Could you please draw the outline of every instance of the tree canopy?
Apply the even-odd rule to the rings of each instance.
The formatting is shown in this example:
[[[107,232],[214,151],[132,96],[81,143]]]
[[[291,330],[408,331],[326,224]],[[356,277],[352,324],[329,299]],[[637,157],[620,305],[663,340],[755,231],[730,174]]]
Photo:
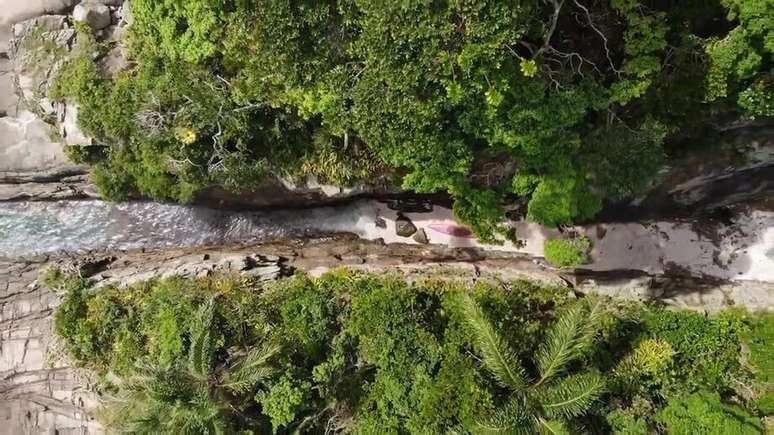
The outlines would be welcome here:
[[[550,0],[546,1],[418,0],[383,2],[364,0],[322,1],[242,0],[134,0],[134,19],[129,38],[132,67],[111,78],[101,74],[92,49],[69,62],[55,96],[75,98],[81,105],[80,123],[106,149],[94,154],[95,178],[109,197],[120,198],[132,193],[187,201],[200,189],[215,184],[246,191],[272,172],[289,178],[313,175],[340,185],[387,176],[399,178],[402,187],[420,192],[446,190],[456,198],[456,214],[486,239],[502,229],[503,205],[519,194],[529,199],[528,217],[555,226],[593,217],[605,201],[626,199],[641,193],[664,160],[664,142],[670,135],[706,122],[717,113],[736,112],[749,117],[772,117],[772,60],[774,9],[770,0],[727,0],[674,2],[629,0]],[[81,39],[94,38],[82,31]]]
[[[55,316],[55,327],[72,361],[94,371],[97,386],[106,396],[103,421],[111,431],[141,433],[385,433],[403,434],[472,433],[652,433],[663,428],[675,433],[762,433],[762,417],[771,415],[772,348],[774,316],[736,310],[707,315],[609,299],[577,299],[567,294],[567,288],[541,286],[527,281],[486,283],[482,277],[476,285],[433,278],[407,283],[402,277],[337,270],[318,278],[299,275],[268,284],[236,276],[215,276],[199,279],[173,278],[137,283],[129,287],[92,287],[86,279],[53,271],[45,282],[65,293]]]

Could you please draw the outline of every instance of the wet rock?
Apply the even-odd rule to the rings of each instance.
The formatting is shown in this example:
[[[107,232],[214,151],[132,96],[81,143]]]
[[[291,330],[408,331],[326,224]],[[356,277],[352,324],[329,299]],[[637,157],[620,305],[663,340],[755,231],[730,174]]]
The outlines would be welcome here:
[[[429,240],[424,229],[420,228],[416,232],[413,236],[413,240],[418,243],[423,244],[428,244]]]
[[[200,205],[216,208],[251,209],[276,206],[291,207],[310,207],[338,202],[344,199],[351,198],[364,194],[374,194],[372,195],[395,193],[396,191],[388,186],[381,180],[374,180],[373,183],[359,185],[349,189],[342,189],[336,188],[336,193],[331,196],[332,190],[327,188],[323,189],[322,185],[309,182],[296,184],[280,177],[269,176],[255,188],[250,191],[235,193],[218,186],[205,189],[197,194],[194,203]]]
[[[90,181],[87,175],[75,175],[73,176],[65,176],[42,180],[37,182],[13,183],[0,183],[0,201],[19,201],[23,200],[36,201],[99,198],[100,194],[97,188]]]
[[[111,17],[110,10],[106,5],[94,0],[89,0],[85,2],[78,4],[73,11],[73,18],[75,21],[87,23],[92,29],[97,30],[103,29],[111,24]]]
[[[381,217],[377,216],[377,217],[375,220],[375,226],[378,228],[385,229],[387,226],[386,221]]]
[[[395,222],[395,229],[396,235],[403,237],[410,237],[417,231],[416,227],[410,219],[400,214]]]

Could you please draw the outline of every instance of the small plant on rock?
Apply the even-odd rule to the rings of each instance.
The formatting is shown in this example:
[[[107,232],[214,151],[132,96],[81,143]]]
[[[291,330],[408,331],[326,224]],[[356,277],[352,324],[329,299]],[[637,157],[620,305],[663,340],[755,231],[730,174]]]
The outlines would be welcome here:
[[[591,240],[585,236],[580,236],[567,239],[547,239],[544,244],[544,250],[545,258],[554,265],[562,267],[573,267],[588,263],[590,259],[588,254],[592,244]]]

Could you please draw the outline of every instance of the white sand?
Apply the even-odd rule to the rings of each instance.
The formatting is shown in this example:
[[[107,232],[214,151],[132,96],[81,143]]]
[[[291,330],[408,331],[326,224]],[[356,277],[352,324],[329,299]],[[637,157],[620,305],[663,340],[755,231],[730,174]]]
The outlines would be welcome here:
[[[591,254],[593,262],[583,268],[600,271],[625,269],[640,270],[655,274],[662,273],[671,267],[683,269],[695,275],[705,275],[724,279],[774,282],[774,213],[754,211],[747,215],[739,216],[734,224],[713,229],[713,239],[701,235],[688,224],[668,222],[609,224],[599,226],[604,234],[602,238],[597,238],[598,230],[596,225],[577,229],[593,240],[594,246]],[[548,238],[560,236],[559,232],[533,223],[514,222],[518,237],[527,244],[519,248],[508,242],[500,246],[480,244],[475,239],[446,235],[429,228],[430,224],[457,225],[450,209],[436,207],[432,213],[405,213],[417,227],[425,230],[430,243],[459,247],[477,247],[489,250],[499,250],[543,256],[543,242]],[[383,239],[385,243],[416,243],[411,239],[395,235],[395,220],[398,214],[381,203],[362,203],[358,221],[354,224],[356,234],[368,239]],[[386,222],[386,228],[378,228],[375,223],[377,215]]]

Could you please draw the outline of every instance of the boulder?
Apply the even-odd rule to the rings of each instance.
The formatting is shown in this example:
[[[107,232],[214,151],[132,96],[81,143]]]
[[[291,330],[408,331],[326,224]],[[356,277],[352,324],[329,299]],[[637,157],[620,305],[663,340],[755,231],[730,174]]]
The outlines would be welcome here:
[[[11,24],[43,15],[52,14],[61,14],[66,12],[81,0],[33,0],[35,1],[14,0],[0,1],[0,27],[4,24]]]
[[[106,28],[111,24],[111,16],[110,9],[103,3],[94,0],[90,0],[83,3],[78,4],[73,11],[72,17],[75,21],[87,23],[93,30],[100,30]]]
[[[396,235],[403,237],[410,237],[417,232],[417,228],[410,219],[401,214],[400,214],[395,222],[395,229]]]
[[[418,243],[421,244],[428,244],[429,240],[424,229],[421,228],[417,230],[417,231],[413,236],[413,240]]]
[[[34,179],[36,174],[40,174],[41,178],[48,178],[57,173],[71,173],[82,168],[78,165],[71,164],[65,155],[60,144],[51,140],[51,126],[47,124],[30,112],[21,112],[17,118],[0,118],[0,181],[12,178],[21,180]]]

